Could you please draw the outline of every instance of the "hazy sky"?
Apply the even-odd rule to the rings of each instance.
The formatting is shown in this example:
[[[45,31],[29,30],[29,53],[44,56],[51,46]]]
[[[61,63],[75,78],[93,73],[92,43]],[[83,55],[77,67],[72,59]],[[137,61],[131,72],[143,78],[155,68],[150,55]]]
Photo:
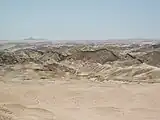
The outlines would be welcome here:
[[[30,36],[44,38],[52,40],[61,39],[71,40],[82,39],[93,39],[128,38],[160,38],[160,0],[0,0],[0,39],[22,39]]]

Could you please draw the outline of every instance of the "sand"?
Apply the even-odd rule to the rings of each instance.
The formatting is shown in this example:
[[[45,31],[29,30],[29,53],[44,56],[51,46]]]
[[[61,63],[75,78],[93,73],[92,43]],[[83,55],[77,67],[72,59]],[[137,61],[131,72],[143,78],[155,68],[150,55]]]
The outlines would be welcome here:
[[[31,81],[21,82],[12,82],[0,83],[0,120],[83,120],[131,120],[156,120],[160,119],[160,95],[156,92],[160,90],[160,84],[147,84],[145,83],[141,84],[133,83],[107,82],[103,83],[97,82],[90,82],[86,80],[70,80],[66,81],[58,80],[54,82],[35,82]]]
[[[160,71],[159,62],[157,59],[160,55],[156,50],[160,50],[156,48],[152,50],[146,48],[145,51],[140,51],[141,47],[113,47],[106,46],[104,51],[103,47],[95,50],[96,46],[92,47],[87,45],[83,46],[88,50],[78,50],[79,46],[68,47],[64,46],[57,48],[53,45],[46,47],[43,45],[36,43],[32,45],[29,45],[27,49],[22,45],[17,44],[17,47],[6,48],[8,50],[2,50],[0,54],[0,120],[160,120],[160,96],[158,93],[160,90]],[[139,52],[133,52],[139,49]]]

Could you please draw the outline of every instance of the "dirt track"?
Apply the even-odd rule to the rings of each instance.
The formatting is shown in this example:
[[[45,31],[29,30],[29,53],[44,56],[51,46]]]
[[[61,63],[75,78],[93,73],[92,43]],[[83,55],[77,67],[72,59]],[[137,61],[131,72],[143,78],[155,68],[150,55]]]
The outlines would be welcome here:
[[[55,120],[53,119],[62,120],[107,120],[105,119],[114,120],[156,120],[160,119],[160,95],[156,92],[160,90],[160,84],[124,84],[115,82],[101,83],[81,81],[76,80],[70,81],[58,81],[60,80],[50,83],[36,83],[32,81],[28,82],[18,83],[0,83],[0,102],[1,106],[0,113],[1,116],[6,119],[0,119],[1,120],[7,120],[7,117],[8,116],[13,119],[20,120]],[[8,113],[5,111],[9,111]]]

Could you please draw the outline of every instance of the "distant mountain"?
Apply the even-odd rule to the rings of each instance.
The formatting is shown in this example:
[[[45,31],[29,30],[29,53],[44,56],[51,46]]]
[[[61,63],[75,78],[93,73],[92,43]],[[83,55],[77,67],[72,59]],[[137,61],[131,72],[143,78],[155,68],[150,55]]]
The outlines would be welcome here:
[[[48,39],[38,38],[28,37],[30,38],[26,38],[23,40],[46,40]]]

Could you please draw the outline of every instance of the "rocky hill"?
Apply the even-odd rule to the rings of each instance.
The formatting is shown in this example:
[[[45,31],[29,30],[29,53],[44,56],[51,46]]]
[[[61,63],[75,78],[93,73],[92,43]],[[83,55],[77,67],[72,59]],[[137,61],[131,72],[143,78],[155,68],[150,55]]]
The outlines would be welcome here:
[[[51,79],[57,77],[64,77],[66,76],[71,77],[76,76],[80,78],[86,77],[89,79],[91,78],[96,80],[100,79],[100,81],[109,80],[136,81],[140,82],[149,81],[156,81],[160,78],[159,74],[159,68],[160,66],[159,61],[160,55],[160,51],[158,51],[157,47],[151,51],[150,49],[146,50],[143,54],[139,51],[136,52],[138,46],[130,48],[126,47],[117,46],[115,47],[107,45],[105,46],[95,46],[93,45],[89,46],[85,45],[65,46],[59,46],[61,47],[53,46],[47,46],[42,45],[38,46],[29,48],[25,48],[21,47],[16,50],[10,51],[12,50],[1,50],[0,55],[1,74],[1,78],[5,77],[9,74],[15,75],[20,74],[28,79],[30,79],[25,76],[41,78],[46,79]],[[39,66],[38,68],[34,68],[34,65]],[[11,69],[7,72],[9,67]],[[28,66],[29,64],[29,68],[24,66]],[[18,68],[18,66],[22,66]]]

